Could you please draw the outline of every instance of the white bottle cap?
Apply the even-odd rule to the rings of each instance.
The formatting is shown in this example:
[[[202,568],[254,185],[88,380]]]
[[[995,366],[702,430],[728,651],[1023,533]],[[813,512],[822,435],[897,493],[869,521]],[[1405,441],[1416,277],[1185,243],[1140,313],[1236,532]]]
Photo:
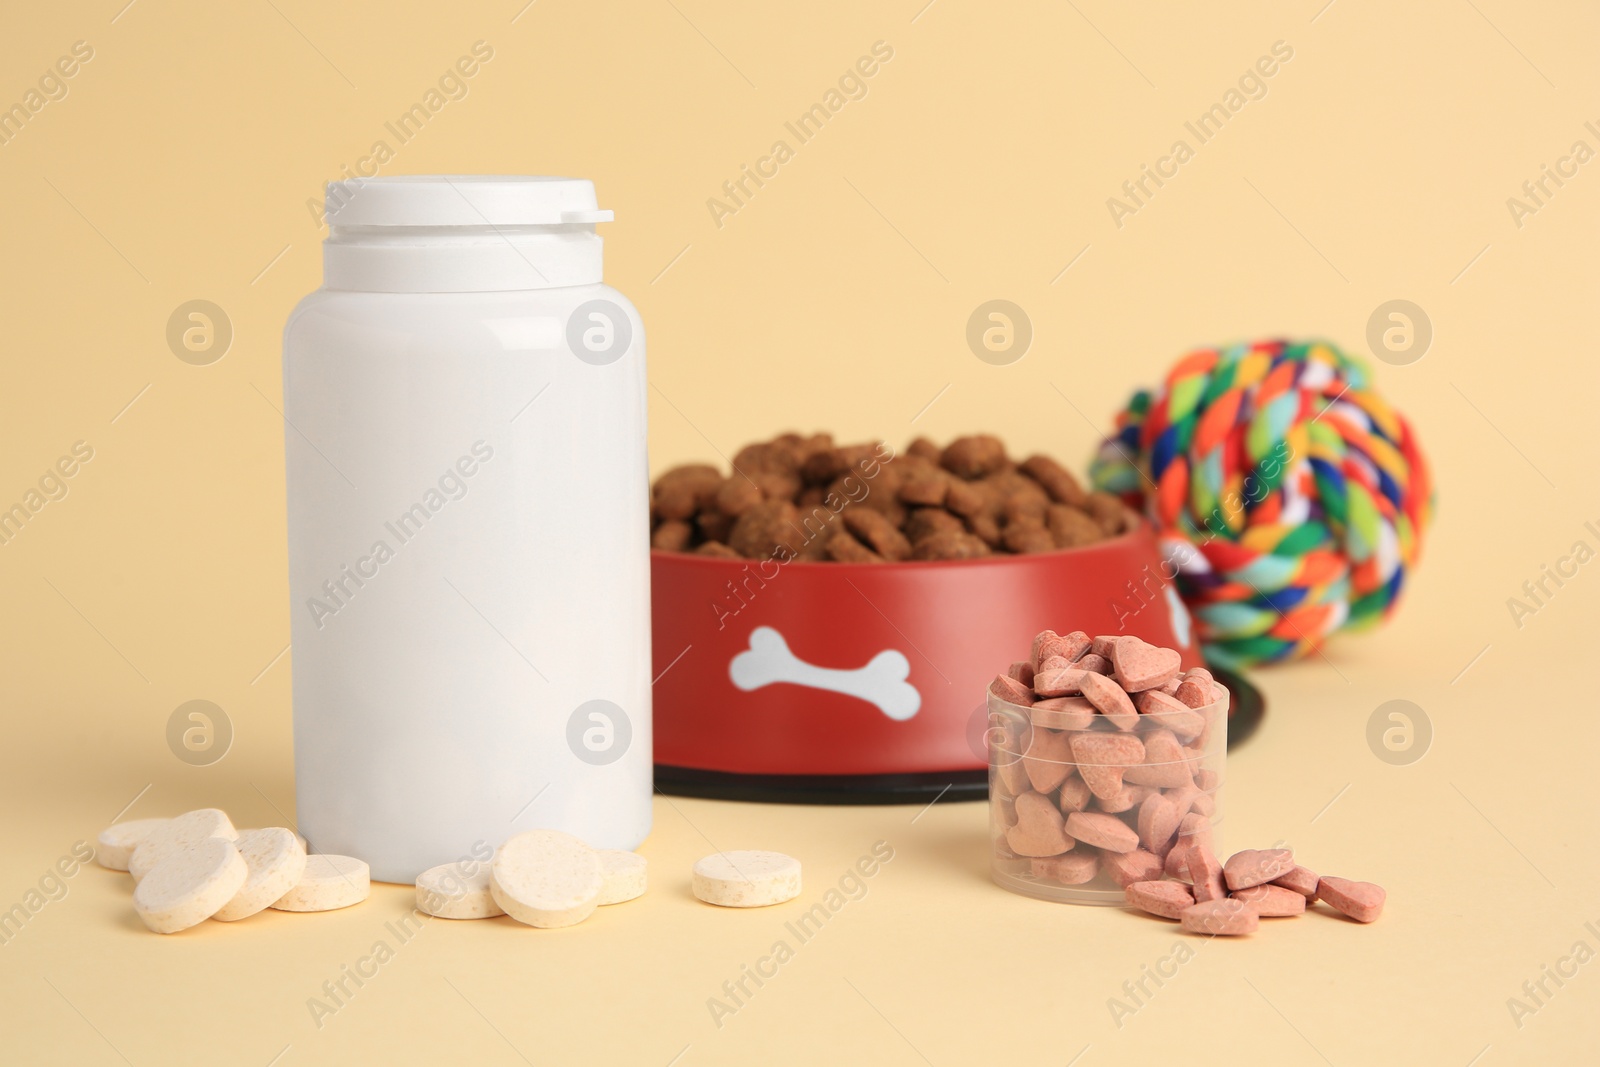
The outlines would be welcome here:
[[[473,175],[416,175],[328,182],[326,200],[326,219],[330,226],[536,226],[609,222],[614,213],[599,209],[592,181],[561,177]]]
[[[324,282],[325,288],[375,292],[476,292],[539,289],[600,283],[602,270],[602,241],[593,224],[612,221],[612,211],[599,209],[592,181],[561,177],[415,175],[328,182],[325,212],[330,232],[324,243]]]

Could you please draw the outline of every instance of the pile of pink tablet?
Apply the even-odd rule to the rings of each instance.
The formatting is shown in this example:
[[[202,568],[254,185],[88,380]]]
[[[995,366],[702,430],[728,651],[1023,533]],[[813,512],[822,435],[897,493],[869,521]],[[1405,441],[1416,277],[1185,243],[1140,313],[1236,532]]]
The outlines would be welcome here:
[[[1255,932],[1260,918],[1303,915],[1309,905],[1321,900],[1337,912],[1362,923],[1372,922],[1381,914],[1386,892],[1375,884],[1319,875],[1295,863],[1291,850],[1282,848],[1238,851],[1223,864],[1217,860],[1205,835],[1180,836],[1168,854],[1163,870],[1171,879],[1130,882],[1124,890],[1127,903],[1155,915],[1180,921],[1185,931],[1214,935],[1237,935]]]

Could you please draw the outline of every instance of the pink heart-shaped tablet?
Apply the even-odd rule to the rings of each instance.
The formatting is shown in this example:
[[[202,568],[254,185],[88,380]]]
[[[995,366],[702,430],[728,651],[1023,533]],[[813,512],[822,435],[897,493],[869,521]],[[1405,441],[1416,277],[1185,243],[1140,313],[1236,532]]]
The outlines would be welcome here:
[[[1128,768],[1124,774],[1125,780],[1139,784],[1169,788],[1176,788],[1192,783],[1197,762],[1179,742],[1171,730],[1155,729],[1144,735],[1145,760],[1142,766]]]
[[[1108,852],[1130,852],[1138,847],[1138,838],[1136,833],[1115,815],[1093,812],[1075,812],[1066,817],[1066,833],[1075,840]]]
[[[1088,701],[1079,696],[1049,697],[1035,702],[1030,709],[1030,718],[1035,727],[1050,729],[1077,731],[1088,730],[1094,720],[1095,708]]]
[[[1222,864],[1214,855],[1208,840],[1197,840],[1191,847],[1187,860],[1188,869],[1193,886],[1194,895],[1197,902],[1227,898],[1227,893]]]
[[[1138,724],[1138,713],[1128,695],[1117,682],[1099,673],[1086,673],[1078,680],[1083,696],[1121,730],[1132,730]]]
[[[1075,667],[1041,668],[1035,675],[1033,682],[1034,691],[1041,699],[1080,694],[1082,687],[1082,680],[1088,672]]]
[[[1231,898],[1243,901],[1255,907],[1261,917],[1289,917],[1301,914],[1305,911],[1307,902],[1305,897],[1289,889],[1270,884],[1263,884],[1229,893]]]
[[[1081,777],[1074,775],[1062,783],[1058,796],[1060,808],[1064,814],[1087,809],[1093,796],[1088,784]]]
[[[1110,656],[1117,677],[1124,689],[1131,693],[1157,688],[1177,676],[1181,666],[1181,656],[1176,650],[1157,647],[1129,634],[1118,639],[1111,649]]]
[[[1113,881],[1122,889],[1134,883],[1160,879],[1163,872],[1162,860],[1145,849],[1137,848],[1125,853],[1107,852],[1102,855],[1102,865]]]
[[[1072,751],[1078,765],[1078,772],[1097,798],[1106,799],[1116,796],[1121,791],[1124,768],[1143,763],[1144,745],[1137,737],[1129,734],[1106,732],[1085,732],[1072,735]]]
[[[1180,917],[1183,929],[1188,932],[1217,936],[1236,936],[1255,932],[1259,926],[1259,916],[1254,907],[1243,901],[1217,898],[1200,901],[1197,893],[1197,903],[1184,911]]]
[[[1179,919],[1184,911],[1195,903],[1190,889],[1179,882],[1163,881],[1158,878],[1152,880],[1132,883],[1124,887],[1125,899],[1127,903],[1151,914],[1170,919]]]
[[[1034,877],[1064,885],[1078,885],[1091,881],[1098,871],[1099,857],[1092,851],[1074,851],[1058,856],[1032,860],[1031,872]]]
[[[1073,754],[1069,735],[1045,729],[1033,729],[1030,747],[1022,759],[1024,770],[1034,790],[1042,794],[1053,792],[1073,772]]]
[[[1295,868],[1292,851],[1288,849],[1271,849],[1261,850],[1247,849],[1236,853],[1227,860],[1224,869],[1227,885],[1230,890],[1240,890],[1268,883],[1288,874]]]
[[[1053,856],[1072,850],[1075,842],[1065,834],[1063,816],[1049,798],[1037,793],[1030,792],[1018,797],[1016,801],[1017,823],[1006,831],[1005,837],[1008,845],[1018,856],[1033,857]]]
[[[1335,877],[1323,876],[1319,881],[1318,895],[1320,899],[1347,917],[1363,923],[1371,922],[1380,916],[1386,899],[1386,893],[1381,887],[1373,883],[1356,881]]]
[[[1145,848],[1153,852],[1160,853],[1169,845],[1177,830],[1181,817],[1173,803],[1164,795],[1158,792],[1150,795],[1141,804],[1137,820],[1138,833]]]

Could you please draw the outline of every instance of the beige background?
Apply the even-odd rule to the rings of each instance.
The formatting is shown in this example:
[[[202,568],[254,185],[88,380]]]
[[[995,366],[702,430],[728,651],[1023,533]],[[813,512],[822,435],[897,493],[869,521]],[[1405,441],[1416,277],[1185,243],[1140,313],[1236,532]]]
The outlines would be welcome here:
[[[1381,636],[1337,640],[1321,658],[1259,674],[1272,714],[1230,764],[1228,843],[1293,842],[1310,865],[1387,885],[1388,914],[1366,929],[1318,915],[1200,950],[1119,1028],[1107,1003],[1179,941],[1170,927],[1116,911],[1059,908],[1007,895],[986,882],[980,806],[817,810],[658,799],[651,895],[562,933],[483,923],[428,926],[319,1030],[305,1002],[382,938],[408,893],[383,886],[363,908],[318,917],[276,915],[162,940],[137,926],[123,877],[90,866],[0,949],[0,1058],[9,1063],[345,1063],[442,1057],[486,1063],[1137,1063],[1577,1063],[1595,1057],[1600,963],[1583,966],[1517,1027],[1506,1002],[1581,942],[1600,952],[1591,671],[1599,580],[1587,566],[1519,629],[1505,601],[1581,539],[1600,549],[1594,438],[1597,161],[1516,226],[1506,201],[1600,125],[1593,7],[1484,0],[1184,5],[930,3],[745,5],[698,0],[419,4],[108,2],[19,8],[0,35],[0,104],[18,100],[80,39],[95,55],[0,153],[0,310],[6,329],[0,504],[16,502],[79,440],[94,457],[0,554],[0,646],[5,649],[0,909],[137,796],[129,818],[220,803],[245,826],[292,818],[278,333],[292,303],[319,283],[319,229],[305,206],[480,39],[495,55],[382,171],[552,173],[590,176],[619,221],[607,228],[607,279],[635,299],[651,331],[653,462],[703,458],[788,427],[894,440],[986,429],[1081,464],[1127,392],[1192,345],[1274,334],[1326,337],[1364,354],[1368,316],[1395,297],[1425,308],[1436,338],[1420,363],[1376,367],[1379,386],[1417,425],[1437,470],[1442,505],[1406,608]],[[798,906],[750,913],[715,912],[686,897],[688,864],[713,847],[778,847],[804,859],[809,885]],[[717,1028],[705,1005],[880,838],[897,857],[735,1016]],[[881,39],[895,54],[828,126],[719,229],[705,203]],[[1295,54],[1240,113],[1120,229],[1105,204],[1279,40]],[[976,360],[962,338],[973,307],[995,297],[1023,305],[1037,333],[1026,359],[1002,368]],[[237,734],[227,758],[203,769],[178,762],[164,740],[172,709],[199,697],[223,706]],[[203,368],[179,362],[163,339],[172,309],[197,297],[223,306],[236,333],[225,359]],[[1414,700],[1435,731],[1425,760],[1391,767],[1367,748],[1367,717],[1387,699]]]

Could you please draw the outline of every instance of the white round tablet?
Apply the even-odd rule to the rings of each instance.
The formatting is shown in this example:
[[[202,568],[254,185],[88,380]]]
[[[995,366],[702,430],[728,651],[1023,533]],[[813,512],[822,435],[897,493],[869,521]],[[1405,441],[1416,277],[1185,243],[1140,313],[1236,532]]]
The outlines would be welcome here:
[[[289,828],[289,831],[293,836],[303,851],[310,855],[311,849],[305,837],[296,830]],[[239,829],[238,834],[242,837],[246,834],[255,831],[247,829]]]
[[[306,864],[306,854],[293,831],[285,828],[267,828],[241,831],[235,846],[247,864],[248,874],[246,881],[233,898],[213,916],[220,921],[234,921],[262,912],[301,882]]]
[[[603,884],[597,903],[602,906],[616,904],[637,898],[646,891],[648,875],[648,861],[637,853],[621,850],[601,850],[596,853],[601,865]]]
[[[603,884],[600,861],[594,849],[576,837],[557,831],[535,830],[516,834],[501,847],[492,863],[491,892],[496,903],[511,917],[528,925],[544,928],[566,927],[584,920],[595,911]]]
[[[370,895],[370,869],[368,864],[352,857],[330,854],[315,854],[307,857],[303,873],[296,886],[268,906],[276,910],[296,912],[315,912],[335,910],[363,902]]]
[[[801,866],[798,860],[778,852],[759,850],[738,850],[711,854],[695,863],[692,874],[692,889],[695,896],[704,902],[725,907],[758,907],[772,905],[793,899],[801,892]]]
[[[454,919],[478,919],[504,915],[503,909],[496,903],[490,890],[490,869],[487,863],[469,861],[439,865],[424,871],[416,880],[416,908],[432,916]]]
[[[226,814],[218,809],[199,809],[182,814],[167,821],[166,825],[153,829],[134,849],[130,857],[128,869],[136,881],[141,879],[163,860],[210,837],[224,838],[231,841],[237,838],[237,831]]]
[[[159,933],[172,933],[195,926],[213,915],[233,897],[248,877],[248,867],[231,840],[209,837],[166,857],[143,877],[134,891],[134,908],[149,929]]]
[[[147,836],[170,821],[166,818],[145,818],[114,824],[101,831],[97,838],[96,859],[101,866],[111,870],[127,871],[133,851]]]

